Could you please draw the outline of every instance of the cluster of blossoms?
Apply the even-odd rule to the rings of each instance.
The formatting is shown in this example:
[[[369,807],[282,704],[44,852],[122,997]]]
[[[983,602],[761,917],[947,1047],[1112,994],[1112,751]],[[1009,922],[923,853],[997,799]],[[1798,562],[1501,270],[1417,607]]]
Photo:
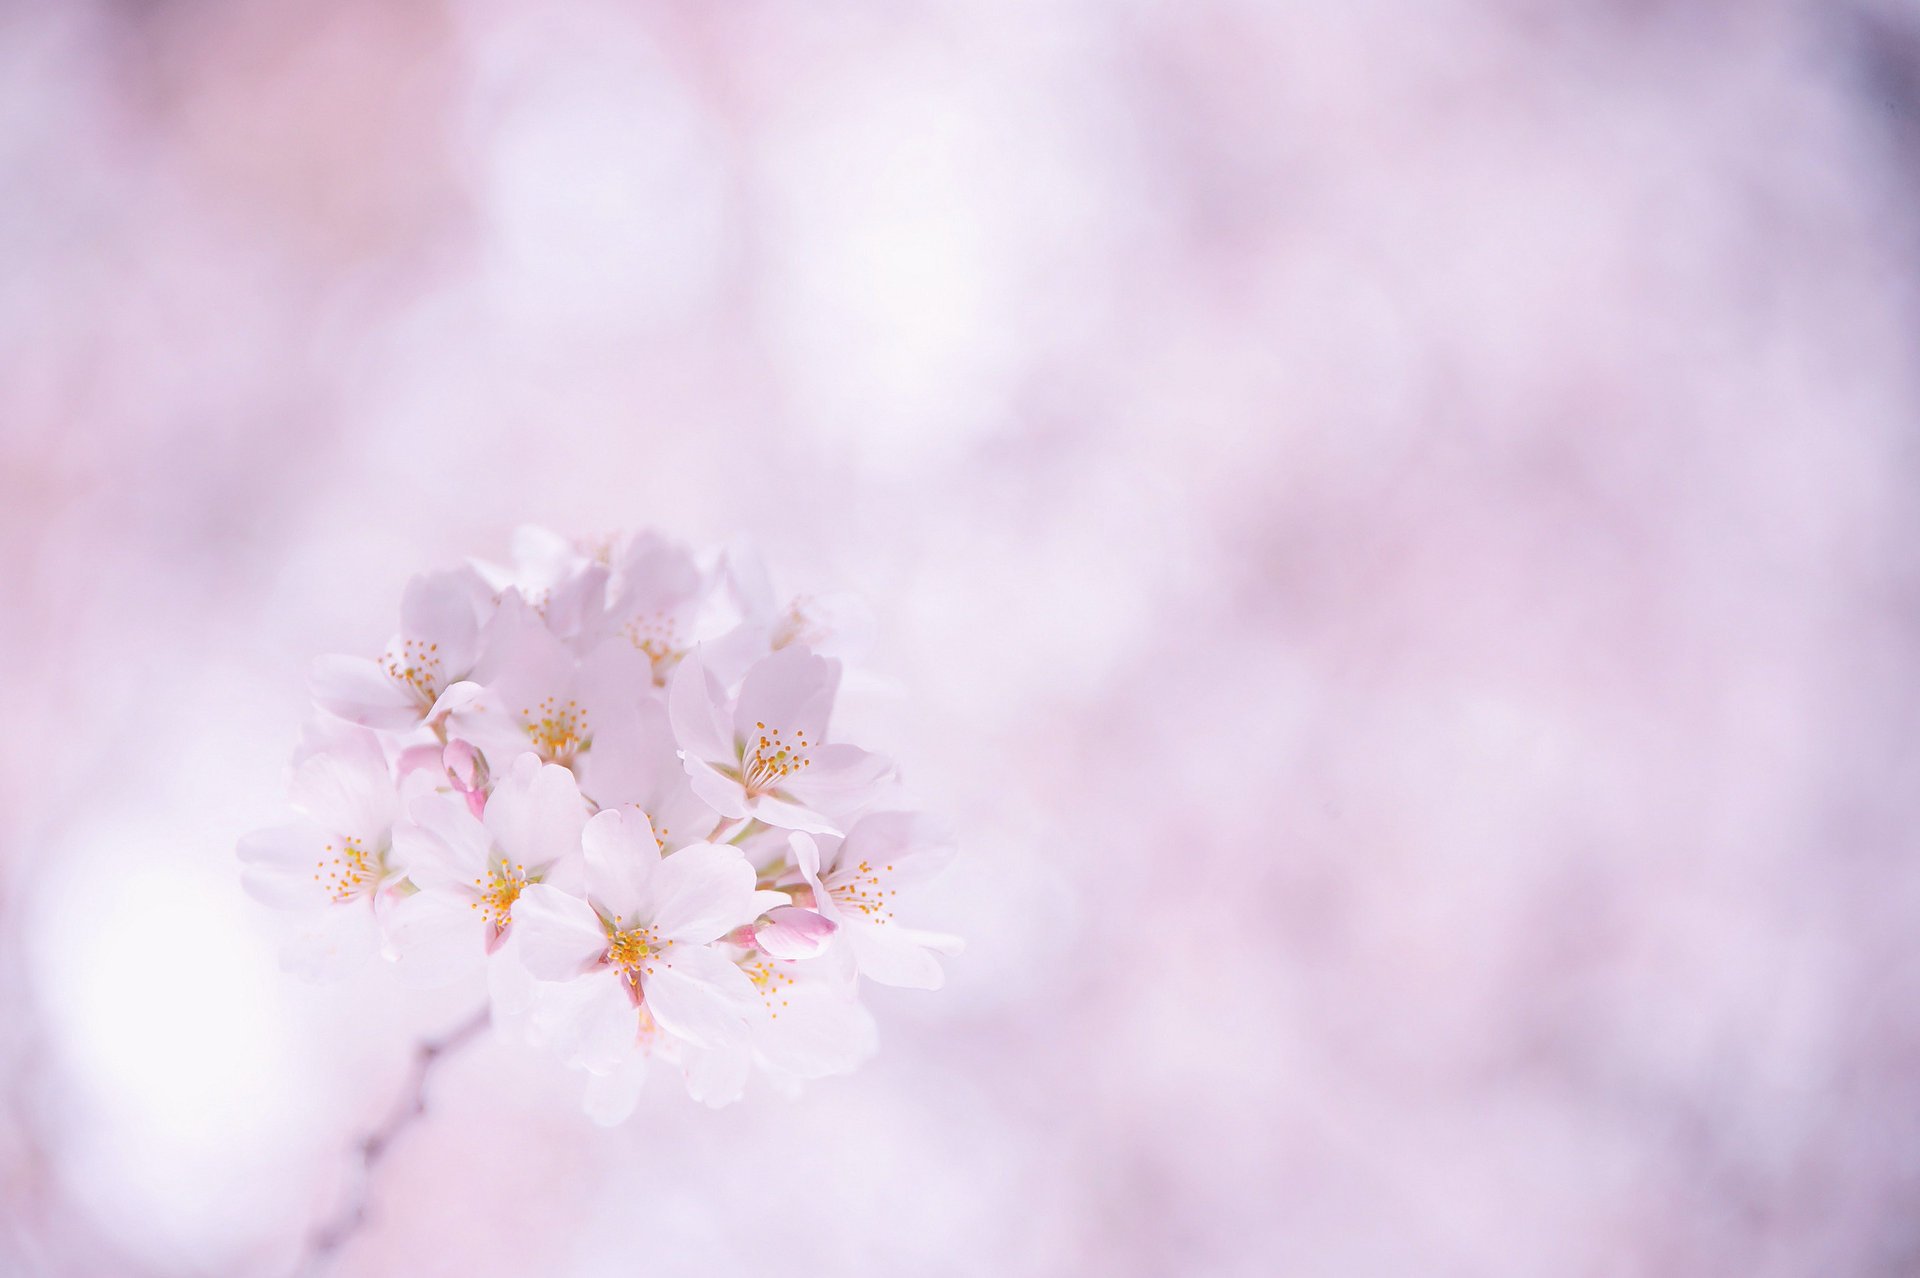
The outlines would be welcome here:
[[[248,835],[239,845],[249,891],[300,918],[289,961],[315,972],[380,955],[405,979],[435,984],[486,977],[495,1029],[552,1052],[586,1075],[587,1110],[606,1123],[628,1114],[650,1062],[677,1068],[693,1097],[717,1105],[738,1097],[755,1066],[779,1086],[851,1069],[874,1049],[874,1024],[858,999],[858,979],[933,989],[943,977],[934,953],[957,949],[957,941],[896,922],[895,895],[941,869],[956,848],[946,825],[912,808],[888,760],[830,734],[844,660],[857,658],[870,626],[861,606],[840,596],[779,601],[760,562],[739,551],[700,556],[652,533],[587,543],[523,528],[509,568],[482,563],[414,578],[402,599],[401,630],[378,660],[341,656],[318,660],[310,682],[318,713],[294,757],[290,786],[297,822]]]

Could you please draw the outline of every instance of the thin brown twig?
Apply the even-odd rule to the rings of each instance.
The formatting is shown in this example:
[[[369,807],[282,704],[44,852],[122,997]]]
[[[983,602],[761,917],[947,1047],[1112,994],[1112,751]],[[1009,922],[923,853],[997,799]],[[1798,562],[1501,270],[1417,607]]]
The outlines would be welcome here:
[[[375,1171],[398,1137],[426,1113],[426,1085],[439,1062],[479,1036],[489,1023],[489,1008],[483,1007],[443,1036],[418,1043],[406,1081],[388,1117],[359,1141],[355,1148],[356,1160],[340,1209],[312,1232],[296,1273],[302,1278],[315,1278],[326,1271],[346,1244],[368,1224],[372,1183]]]

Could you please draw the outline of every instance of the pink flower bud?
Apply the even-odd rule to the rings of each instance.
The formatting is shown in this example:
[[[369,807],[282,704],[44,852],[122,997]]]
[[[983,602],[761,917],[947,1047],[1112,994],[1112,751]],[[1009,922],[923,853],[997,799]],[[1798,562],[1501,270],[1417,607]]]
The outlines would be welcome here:
[[[762,951],[775,958],[800,959],[814,956],[822,950],[839,929],[835,922],[813,911],[790,906],[780,906],[770,911],[752,926],[754,941]]]

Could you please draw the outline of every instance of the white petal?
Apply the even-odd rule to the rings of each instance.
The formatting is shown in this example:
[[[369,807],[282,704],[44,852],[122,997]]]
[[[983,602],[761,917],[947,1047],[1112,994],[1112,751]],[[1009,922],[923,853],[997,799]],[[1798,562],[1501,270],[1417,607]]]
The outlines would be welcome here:
[[[810,765],[791,777],[786,787],[789,793],[808,806],[845,809],[857,806],[893,775],[893,764],[884,756],[841,743],[829,743],[810,752]]]
[[[469,670],[477,650],[479,636],[474,603],[482,588],[471,569],[428,573],[413,578],[406,588],[401,604],[402,631],[410,638],[435,645],[445,678],[458,678]]]
[[[825,815],[806,807],[763,794],[751,802],[750,809],[751,815],[765,824],[781,828],[819,834],[836,834],[840,832],[836,823]]]
[[[418,724],[424,708],[417,696],[391,679],[375,660],[333,654],[316,659],[309,669],[308,690],[315,703],[328,712],[353,723],[384,730],[403,730]]]
[[[723,817],[737,819],[747,817],[750,811],[743,788],[739,782],[725,776],[689,750],[682,753],[682,761],[692,789],[697,797]]]
[[[393,834],[393,855],[396,866],[405,870],[418,886],[436,891],[467,887],[487,873],[491,841],[486,828],[473,816],[464,799],[437,791],[414,799],[409,808],[412,821],[395,827]]]
[[[540,871],[577,852],[588,812],[570,771],[557,765],[543,764],[533,754],[523,754],[514,761],[509,776],[498,786],[488,802],[483,819],[501,853],[511,862],[525,865],[530,873]]]
[[[861,975],[880,984],[902,988],[937,989],[944,983],[944,973],[931,952],[925,948],[906,930],[890,924],[876,924],[856,919],[845,919],[843,928]]]
[[[582,843],[590,892],[597,904],[627,925],[651,918],[655,899],[653,884],[660,857],[658,844],[644,814],[634,809],[607,809],[590,818],[583,831]]]
[[[512,909],[512,929],[522,962],[530,973],[540,980],[563,981],[582,975],[604,954],[608,940],[598,917],[588,903],[546,884],[533,884],[522,890]]]
[[[619,973],[605,967],[571,981],[541,984],[536,990],[534,1017],[541,1042],[572,1064],[599,1073],[612,1069],[637,1048],[641,1013],[634,1004]]]
[[[749,669],[742,686],[732,725],[742,739],[759,730],[778,730],[789,743],[801,735],[813,746],[824,742],[840,675],[839,663],[822,658],[799,646],[778,650]]]
[[[323,752],[309,755],[293,769],[288,792],[294,806],[329,832],[370,842],[384,842],[395,813],[395,789],[390,771],[376,743],[370,756],[366,748],[343,753]]]
[[[251,832],[240,840],[237,851],[244,866],[241,879],[247,891],[257,899],[280,908],[312,908],[326,905],[332,897],[325,885],[314,877],[327,834],[309,821]]]
[[[451,983],[480,971],[486,960],[488,925],[482,912],[444,894],[420,891],[396,903],[385,915],[387,950],[404,982],[419,986],[435,986]]]
[[[734,738],[725,710],[727,700],[725,692],[697,656],[690,656],[680,662],[669,681],[668,704],[670,722],[680,748],[695,757],[712,762],[731,762],[734,757]]]
[[[737,848],[706,843],[690,845],[661,860],[653,886],[656,901],[653,922],[664,938],[696,945],[703,944],[754,920],[754,871]]]
[[[958,845],[949,822],[923,813],[882,812],[865,815],[849,829],[837,863],[854,865],[864,861],[879,869],[889,887],[895,889],[916,885],[936,875],[952,861]]]
[[[689,974],[694,964],[656,965],[646,976],[644,986],[645,1000],[654,1018],[664,1030],[699,1046],[710,1047],[734,1041],[745,1033],[745,1024],[740,1011],[721,989],[709,981]]]

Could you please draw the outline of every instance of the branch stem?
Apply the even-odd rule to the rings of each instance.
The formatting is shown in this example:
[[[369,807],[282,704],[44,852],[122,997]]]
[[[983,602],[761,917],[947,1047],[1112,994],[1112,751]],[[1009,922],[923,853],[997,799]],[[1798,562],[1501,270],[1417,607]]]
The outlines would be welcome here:
[[[406,1081],[386,1118],[354,1146],[354,1162],[341,1206],[311,1233],[296,1273],[302,1278],[316,1278],[331,1266],[340,1252],[369,1223],[374,1173],[399,1137],[425,1115],[427,1085],[439,1063],[478,1037],[489,1023],[489,1008],[484,1007],[438,1038],[423,1040],[416,1045]]]

